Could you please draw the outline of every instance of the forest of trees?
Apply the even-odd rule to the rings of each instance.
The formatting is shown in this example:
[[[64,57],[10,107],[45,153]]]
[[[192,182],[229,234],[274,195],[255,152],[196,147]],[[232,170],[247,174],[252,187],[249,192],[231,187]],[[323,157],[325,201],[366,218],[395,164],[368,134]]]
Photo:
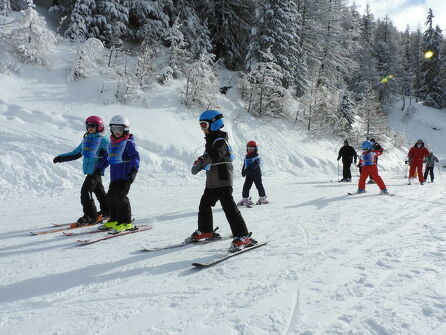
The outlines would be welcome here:
[[[240,89],[247,111],[258,116],[289,116],[311,130],[334,129],[340,133],[350,133],[354,126],[361,132],[372,135],[381,125],[381,117],[396,99],[404,99],[403,109],[409,108],[414,99],[434,108],[446,108],[446,41],[431,9],[427,12],[424,26],[415,31],[398,31],[389,18],[375,19],[369,8],[362,12],[340,0],[54,0],[50,11],[60,18],[58,31],[61,35],[74,41],[84,41],[92,37],[101,40],[107,48],[118,50],[132,44],[138,58],[139,82],[143,82],[142,73],[148,73],[159,50],[168,55],[169,63],[162,74],[153,77],[164,83],[169,77],[187,79],[184,103],[208,105],[210,97],[206,95],[206,89],[216,89],[218,66],[240,73]],[[0,0],[0,10],[19,10],[25,8],[28,0]],[[358,116],[363,122],[354,122]]]

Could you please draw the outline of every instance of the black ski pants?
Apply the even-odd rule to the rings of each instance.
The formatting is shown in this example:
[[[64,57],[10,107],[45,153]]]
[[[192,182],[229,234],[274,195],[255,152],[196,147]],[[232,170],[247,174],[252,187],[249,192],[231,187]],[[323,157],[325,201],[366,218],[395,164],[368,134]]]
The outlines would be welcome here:
[[[244,236],[248,234],[247,227],[243,218],[233,199],[233,189],[231,185],[226,187],[216,188],[205,188],[204,193],[201,198],[198,216],[198,228],[201,232],[208,233],[213,231],[213,218],[212,209],[216,204],[219,200],[230,226],[233,236]]]
[[[110,206],[110,221],[116,221],[119,223],[131,223],[131,208],[129,199],[127,196],[130,189],[131,183],[127,180],[115,180],[110,183],[109,189],[107,194],[107,198]]]
[[[343,179],[351,179],[351,172],[350,168],[352,163],[351,161],[343,161]]]
[[[99,201],[101,213],[104,215],[109,215],[109,207],[107,199],[107,195],[105,191],[102,183],[102,179],[100,174],[91,174],[86,177],[82,186],[81,191],[81,202],[83,209],[84,215],[90,218],[96,218],[98,214],[96,206],[94,201],[93,194],[94,193]]]
[[[424,180],[427,181],[427,177],[429,173],[431,180],[432,183],[434,180],[434,167],[426,167],[425,169],[424,176]]]
[[[249,175],[247,173],[243,187],[242,196],[243,198],[247,198],[249,197],[249,193],[253,183],[254,183],[258,191],[258,193],[260,197],[264,197],[266,195],[265,192],[262,181],[262,177],[261,174]]]

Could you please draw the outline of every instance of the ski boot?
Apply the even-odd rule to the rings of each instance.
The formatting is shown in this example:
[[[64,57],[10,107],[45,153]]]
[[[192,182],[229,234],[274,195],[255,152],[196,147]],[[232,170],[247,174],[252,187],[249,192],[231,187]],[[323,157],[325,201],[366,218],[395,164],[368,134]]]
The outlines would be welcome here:
[[[103,231],[107,230],[114,229],[114,228],[117,224],[117,221],[109,221],[105,222],[99,226],[98,227],[99,230],[103,230]]]
[[[351,182],[351,178],[348,178],[344,181],[348,182]]]
[[[233,241],[232,241],[228,251],[229,252],[233,253],[241,250],[244,248],[252,246],[258,243],[257,241],[251,238],[251,233],[249,233],[249,234],[245,236],[235,237]]]
[[[360,194],[361,193],[366,193],[366,190],[364,189],[358,189],[356,193]]]
[[[260,197],[256,204],[257,205],[267,204],[270,202],[267,200],[267,196],[262,196],[264,197]]]
[[[74,226],[78,227],[87,225],[91,225],[97,223],[96,219],[91,218],[85,215],[81,216],[83,217],[80,217],[74,225]]]
[[[380,194],[384,194],[388,195],[389,193],[387,189],[382,189],[380,192]]]
[[[337,182],[346,182],[346,179],[342,178],[342,179]]]
[[[239,203],[238,201],[237,206],[249,206],[253,204],[253,201],[252,203],[251,198],[243,198]]]
[[[220,227],[216,227],[212,232],[208,233],[204,233],[197,229],[192,235],[184,240],[185,243],[193,243],[197,242],[201,240],[207,240],[220,239],[222,238],[220,234],[216,232],[219,228]]]
[[[117,234],[126,231],[130,231],[137,230],[138,228],[135,224],[131,223],[116,223],[112,229],[109,233],[110,234]]]

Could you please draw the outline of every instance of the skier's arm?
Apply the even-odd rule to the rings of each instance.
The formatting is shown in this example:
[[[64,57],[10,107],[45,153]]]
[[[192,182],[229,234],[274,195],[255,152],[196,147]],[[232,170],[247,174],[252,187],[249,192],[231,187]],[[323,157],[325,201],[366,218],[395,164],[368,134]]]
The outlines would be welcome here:
[[[435,156],[433,156],[435,162],[439,162],[438,158]]]
[[[104,151],[102,155],[98,160],[96,164],[95,170],[99,170],[102,175],[103,173],[103,171],[109,166],[108,157],[108,152],[106,151]]]
[[[126,148],[128,150],[128,154],[130,159],[132,171],[133,170],[139,171],[140,156],[138,151],[137,151],[135,143],[132,141],[127,141]]]
[[[53,163],[56,163],[70,161],[75,160],[83,156],[82,155],[81,153],[82,151],[82,146],[83,142],[82,142],[72,151],[67,153],[61,154],[57,156],[53,159]]]
[[[203,156],[205,160],[205,164],[212,164],[222,162],[224,162],[228,152],[228,149],[225,141],[224,140],[220,140],[215,142],[212,149],[208,155]]]

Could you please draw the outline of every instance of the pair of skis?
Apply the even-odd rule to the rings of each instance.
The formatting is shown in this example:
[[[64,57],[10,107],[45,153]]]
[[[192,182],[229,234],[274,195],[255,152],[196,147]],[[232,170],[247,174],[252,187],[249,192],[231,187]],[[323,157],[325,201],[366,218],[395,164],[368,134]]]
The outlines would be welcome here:
[[[263,246],[269,242],[258,243],[244,248],[239,251],[225,255],[216,259],[212,261],[203,263],[197,262],[193,262],[192,265],[197,268],[207,268],[213,266],[229,259],[236,256],[249,251]],[[143,248],[142,251],[145,252],[154,252],[164,250],[179,248],[187,246],[201,245],[223,240],[228,238],[221,239],[210,239],[194,242],[183,242],[176,244],[169,245],[164,247],[148,248]]]
[[[380,193],[377,195],[386,195],[392,197],[396,195],[394,193],[390,193],[386,192],[388,193]],[[360,192],[362,193],[354,192],[355,193],[348,192],[347,195],[357,195],[367,193],[365,192]]]

